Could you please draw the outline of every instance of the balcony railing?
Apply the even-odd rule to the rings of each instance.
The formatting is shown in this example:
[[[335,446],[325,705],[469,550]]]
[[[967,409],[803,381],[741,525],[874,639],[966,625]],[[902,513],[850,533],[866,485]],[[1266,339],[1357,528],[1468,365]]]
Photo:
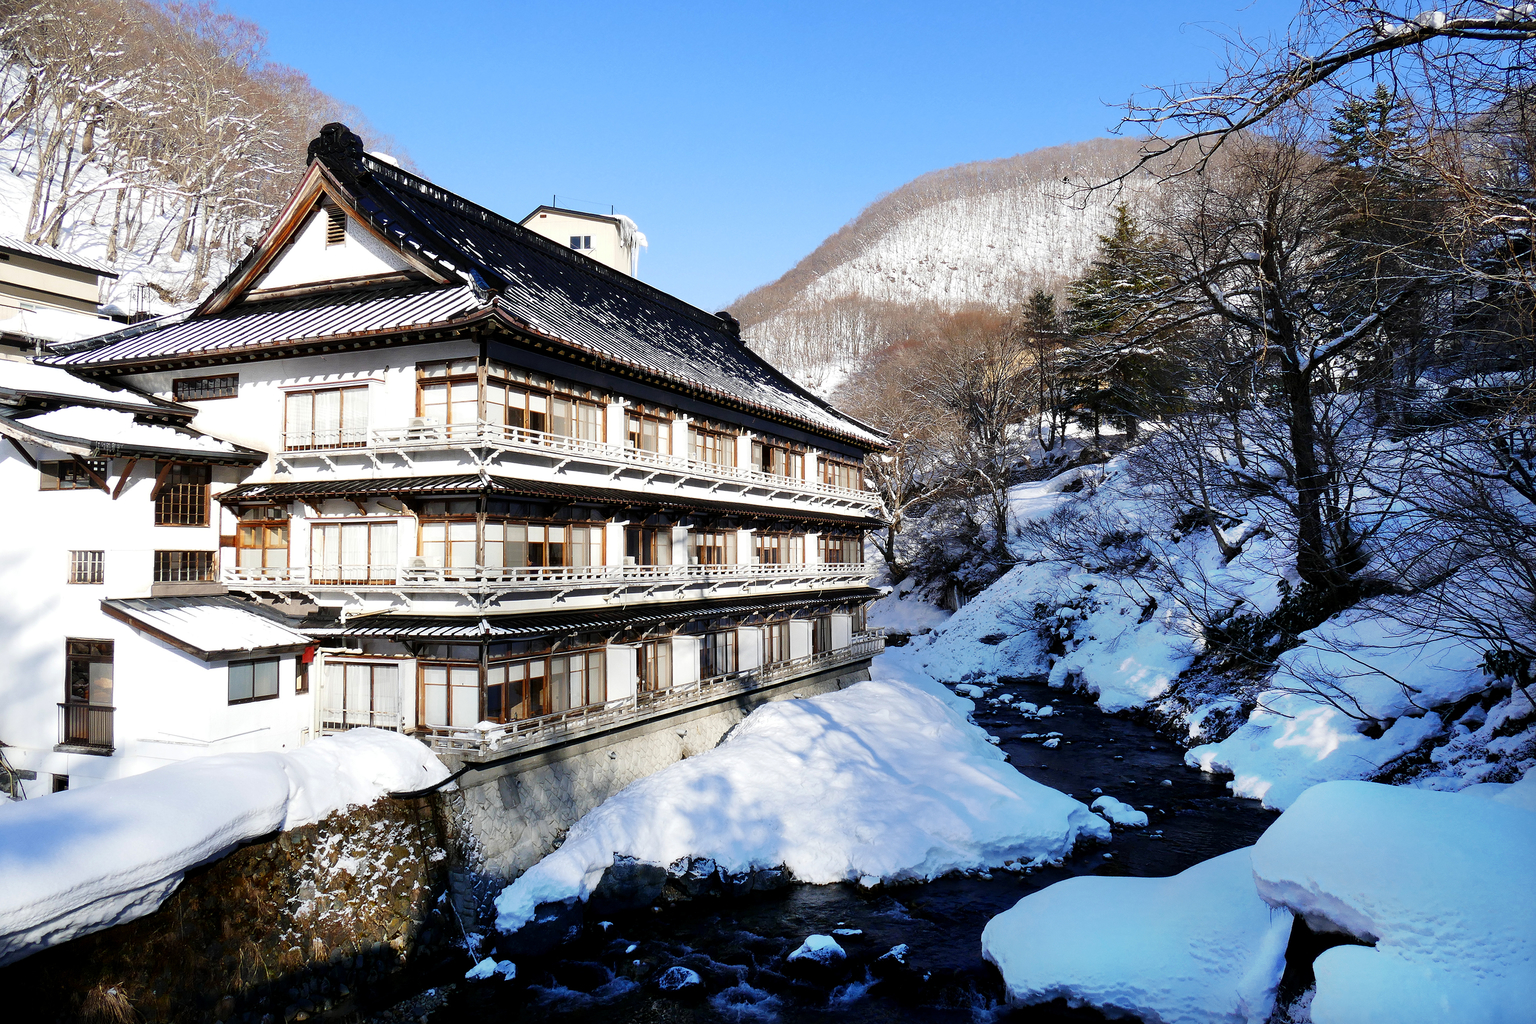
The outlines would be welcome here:
[[[884,650],[884,637],[879,632],[856,634],[850,646],[740,672],[721,675],[660,690],[642,692],[632,697],[483,728],[429,728],[425,739],[434,751],[468,760],[486,760],[514,750],[520,750],[621,724],[628,724],[787,680],[875,657]]]
[[[292,586],[382,586],[437,589],[471,586],[533,590],[555,587],[612,586],[699,582],[759,582],[767,584],[797,580],[867,579],[877,571],[871,562],[815,564],[716,564],[657,566],[519,567],[466,566],[462,567],[396,567],[357,565],[271,568],[255,567],[225,567],[222,579],[227,585]]]
[[[323,441],[313,432],[284,436],[284,456],[364,449],[384,451],[485,446],[536,453],[557,458],[597,462],[604,465],[634,467],[772,489],[817,495],[878,508],[881,500],[875,492],[767,473],[748,468],[511,426],[480,422],[461,424],[432,424],[371,430],[371,438],[350,430]]]
[[[403,730],[403,716],[397,712],[372,711],[332,708],[322,708],[320,712],[320,729],[325,732],[339,732],[362,727],[370,727],[396,731]]]
[[[110,706],[79,703],[60,703],[59,708],[59,725],[60,745],[87,749],[94,753],[110,754],[114,749],[114,734],[113,725],[115,708]]]

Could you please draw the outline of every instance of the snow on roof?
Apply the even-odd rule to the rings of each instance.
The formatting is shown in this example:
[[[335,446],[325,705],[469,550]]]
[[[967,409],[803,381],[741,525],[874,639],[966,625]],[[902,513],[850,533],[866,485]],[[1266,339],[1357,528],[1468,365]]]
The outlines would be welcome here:
[[[54,247],[25,241],[11,237],[0,236],[0,250],[16,253],[56,264],[92,271],[100,275],[116,278],[118,274],[109,264],[89,257],[68,253]]]
[[[79,377],[61,368],[32,362],[0,359],[0,391],[34,395],[45,395],[88,400],[92,402],[137,406],[148,409],[159,407],[150,398],[126,389],[111,388]]]
[[[110,333],[121,328],[121,323],[92,314],[50,307],[40,307],[33,309],[22,309],[14,316],[0,322],[0,326],[6,333],[35,338],[54,344],[76,342]]]
[[[138,448],[228,455],[255,454],[235,444],[184,428],[136,422],[133,413],[101,408],[69,407],[22,418],[14,418],[9,421],[29,433],[39,433],[63,440],[82,442],[95,447],[115,446],[119,451]]]
[[[190,647],[212,660],[212,655],[238,653],[277,648],[307,646],[313,643],[312,639],[228,597],[188,597],[110,600],[102,602],[104,609],[118,617]]]

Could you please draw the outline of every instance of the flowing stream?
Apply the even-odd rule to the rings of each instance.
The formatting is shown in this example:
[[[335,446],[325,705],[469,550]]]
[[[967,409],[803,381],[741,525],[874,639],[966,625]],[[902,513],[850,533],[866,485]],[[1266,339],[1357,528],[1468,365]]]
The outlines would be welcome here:
[[[1184,766],[1181,749],[1141,723],[1101,713],[1087,696],[1048,689],[1041,681],[991,690],[1054,709],[1054,715],[1036,720],[988,699],[978,700],[974,720],[996,737],[1020,772],[1089,803],[1096,788],[1149,813],[1147,828],[1116,828],[1112,844],[1083,846],[1063,867],[864,890],[855,885],[805,886],[733,900],[717,897],[685,900],[587,925],[582,938],[544,959],[519,963],[517,981],[456,982],[451,991],[420,1006],[433,1022],[507,1021],[592,1022],[879,1021],[954,1022],[979,1020],[1042,1021],[1103,1019],[1088,1011],[1072,1011],[1060,1004],[1012,1011],[1003,1006],[1002,978],[980,955],[980,934],[988,921],[1027,894],[1080,873],[1168,876],[1210,857],[1253,843],[1275,817],[1253,801],[1233,799],[1220,780]],[[841,972],[792,971],[783,958],[809,934],[836,934],[849,957]],[[680,964],[696,972],[704,983],[679,992],[662,992],[656,983],[667,967]],[[905,965],[878,957],[899,944],[906,944]],[[1042,746],[1048,733],[1061,734],[1056,748]]]

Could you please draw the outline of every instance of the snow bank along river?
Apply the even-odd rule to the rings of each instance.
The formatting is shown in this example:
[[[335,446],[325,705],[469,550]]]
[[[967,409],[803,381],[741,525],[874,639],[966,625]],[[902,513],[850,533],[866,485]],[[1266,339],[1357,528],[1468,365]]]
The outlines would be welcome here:
[[[466,981],[460,972],[432,1021],[500,1019],[586,1021],[697,1020],[973,1021],[976,1009],[1000,1008],[1006,994],[996,971],[981,958],[981,934],[988,921],[1012,907],[1025,895],[1077,875],[1172,875],[1201,861],[1254,843],[1275,817],[1253,801],[1233,798],[1220,780],[1183,765],[1181,750],[1141,724],[1105,715],[1086,697],[1046,688],[1042,681],[991,689],[992,698],[1007,690],[1016,701],[977,700],[973,718],[1024,777],[1069,795],[1084,808],[1103,794],[1149,817],[1146,826],[1115,826],[1110,842],[1083,842],[1060,866],[956,873],[925,882],[869,886],[851,880],[825,885],[797,885],[735,898],[718,893],[688,898],[674,882],[651,909],[588,915],[576,940],[544,957],[517,959],[514,977],[492,971],[485,981]],[[843,957],[789,959],[813,935],[835,940]],[[1084,1019],[1060,1005],[1013,1010],[1009,1020]],[[605,852],[573,851],[571,864],[598,863]],[[1029,706],[1051,706],[1048,717],[1035,717]],[[876,677],[893,673],[890,654]]]

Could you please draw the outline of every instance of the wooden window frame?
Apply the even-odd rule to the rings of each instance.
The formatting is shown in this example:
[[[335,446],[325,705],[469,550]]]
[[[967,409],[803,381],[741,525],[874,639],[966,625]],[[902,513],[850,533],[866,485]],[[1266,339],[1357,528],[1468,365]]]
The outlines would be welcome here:
[[[202,464],[174,463],[161,463],[153,493],[155,526],[192,527],[206,527],[210,525],[210,507],[212,474],[210,466]],[[204,480],[175,479],[179,476],[202,476]]]
[[[675,419],[663,413],[647,412],[632,408],[625,410],[625,446],[630,450],[647,452],[658,455],[672,455],[675,427]],[[657,448],[644,447],[646,424],[654,425]],[[661,447],[663,436],[665,437],[666,447]]]
[[[705,531],[690,531],[688,538],[688,547],[690,564],[708,565],[738,565],[738,538],[736,530],[707,530]],[[711,556],[706,558],[706,552]]]
[[[757,565],[805,565],[805,534],[797,532],[766,532],[758,531],[753,533],[753,550]],[[771,547],[775,552],[774,561],[769,561],[764,558],[764,551]],[[800,556],[798,560],[792,557],[797,548]]]
[[[818,562],[823,565],[835,564],[840,565],[863,564],[863,533],[845,534],[823,534],[818,535]],[[835,560],[828,560],[828,552],[836,548],[838,556]],[[850,544],[858,558],[846,558]]]
[[[218,577],[217,552],[206,550],[155,549],[154,553],[153,572],[153,582],[159,584],[214,582]],[[190,561],[194,567],[206,560],[206,566],[199,575],[191,575],[199,570],[186,568]],[[180,556],[179,560],[172,556]]]
[[[234,398],[238,397],[239,374],[177,378],[172,381],[173,399],[178,402],[217,400]]]
[[[672,639],[669,637],[639,642],[636,647],[636,684],[638,692],[656,692],[669,689],[674,685]],[[665,662],[664,678],[661,662]]]
[[[371,416],[371,391],[368,383],[358,383],[312,388],[300,388],[283,392],[283,451],[324,451],[367,447],[369,443],[369,420]],[[314,410],[316,395],[338,392],[339,412],[336,443],[319,443]],[[290,435],[290,404],[294,399],[306,397],[310,400],[310,412],[309,443],[294,444]],[[365,411],[362,426],[347,426],[347,395],[361,393]],[[349,432],[362,434],[360,440],[346,440]]]
[[[66,583],[72,585],[104,585],[104,550],[70,550],[69,555],[70,564]]]
[[[645,566],[664,567],[673,565],[672,536],[672,527],[625,526],[625,565],[629,565],[629,558],[634,557],[634,566]],[[665,561],[657,558],[657,551],[665,552]],[[650,557],[652,561],[641,561],[643,551],[645,557]],[[647,538],[650,543],[647,551]]]
[[[292,531],[290,514],[284,506],[270,505],[266,506],[244,506],[239,509],[235,538],[235,562],[237,568],[282,569],[292,569]],[[241,553],[247,551],[261,551],[260,565],[245,566]],[[283,542],[281,546],[269,543],[273,523],[280,523],[283,533]],[[268,552],[277,550],[285,552],[282,566],[269,564]],[[247,530],[259,530],[262,542],[258,545],[246,543]],[[279,513],[274,515],[252,515],[257,511]]]
[[[109,470],[109,459],[39,460],[38,467],[40,476],[39,491],[107,490],[104,482]]]
[[[722,431],[698,427],[690,423],[688,430],[688,456],[691,460],[700,464],[735,468],[737,464],[738,435]],[[701,457],[701,452],[716,451],[726,457],[720,459]],[[707,443],[701,447],[700,441],[707,438]]]
[[[700,679],[713,678],[732,674],[739,671],[739,636],[737,630],[733,628],[705,633],[701,636],[700,651]],[[722,672],[715,653],[717,649],[724,649],[728,666]],[[706,672],[706,665],[718,671]],[[721,640],[721,644],[714,643],[717,638]]]
[[[313,520],[309,528],[308,569],[310,582],[325,585],[383,585],[397,582],[399,574],[399,531],[401,521],[397,518],[380,518]],[[368,557],[366,579],[349,577],[342,571],[346,566],[338,560],[334,565],[338,571],[334,578],[318,571],[329,566],[318,563],[315,558],[315,544],[325,529],[333,528],[337,530],[337,551],[339,557],[341,537],[340,529],[347,526],[367,526],[366,552]],[[392,561],[388,565],[374,562],[372,555],[375,547],[373,529],[387,527],[395,529],[395,544],[391,554]],[[375,569],[392,569],[392,575],[373,576]]]

